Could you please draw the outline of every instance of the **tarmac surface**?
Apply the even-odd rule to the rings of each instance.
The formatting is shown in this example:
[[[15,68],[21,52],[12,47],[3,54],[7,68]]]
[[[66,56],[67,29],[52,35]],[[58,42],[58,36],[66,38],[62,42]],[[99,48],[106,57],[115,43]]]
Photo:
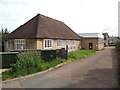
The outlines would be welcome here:
[[[117,88],[118,86],[118,82],[117,65],[117,55],[114,47],[108,47],[103,50],[99,51],[97,51],[97,54],[88,57],[77,61],[73,61],[61,66],[62,67],[60,67],[49,72],[41,73],[43,74],[38,74],[28,78],[24,79],[13,80],[8,82],[3,82],[3,83],[2,87],[5,88]]]

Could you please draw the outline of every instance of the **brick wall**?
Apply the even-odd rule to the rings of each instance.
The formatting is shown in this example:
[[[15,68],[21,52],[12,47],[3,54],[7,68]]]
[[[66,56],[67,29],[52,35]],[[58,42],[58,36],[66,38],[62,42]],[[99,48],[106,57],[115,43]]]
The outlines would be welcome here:
[[[45,49],[44,46],[44,39],[25,39],[26,46],[26,50],[30,50],[39,49]],[[52,39],[52,48],[46,48],[49,49],[58,49],[65,48],[66,50],[66,40],[62,40],[62,46],[57,46],[57,39]],[[5,42],[5,51],[8,51],[6,52],[11,51],[15,51],[14,48],[14,39],[12,39]],[[79,50],[80,48],[80,44],[81,46],[80,41],[81,40],[75,40],[75,49],[73,50]],[[72,52],[74,45],[73,47],[72,41],[74,40],[70,40],[69,50],[71,48],[72,48],[71,50]]]
[[[93,43],[93,50],[99,50],[98,47],[99,46],[98,43],[98,38],[84,38],[83,40],[82,38],[81,45],[82,43],[82,48],[84,48],[88,50],[89,50],[89,43]]]
[[[65,48],[66,50],[66,40],[62,40],[62,46],[57,46],[57,39],[51,39],[52,41],[52,48],[46,48],[49,49],[58,49]],[[44,47],[44,39],[37,39],[37,49],[47,49],[45,48]],[[75,46],[75,50],[81,49],[80,48],[80,40],[75,40],[76,41]],[[70,40],[70,43],[69,48],[73,47],[72,42],[73,40]]]
[[[37,39],[26,39],[26,49],[37,49]]]

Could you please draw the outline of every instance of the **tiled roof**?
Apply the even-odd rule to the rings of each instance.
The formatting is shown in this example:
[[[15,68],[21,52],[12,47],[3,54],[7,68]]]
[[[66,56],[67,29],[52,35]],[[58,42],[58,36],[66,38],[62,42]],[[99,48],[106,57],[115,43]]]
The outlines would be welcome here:
[[[5,38],[9,39],[11,38],[15,39],[30,38],[49,38],[64,39],[80,39],[79,35],[77,34],[72,30],[65,24],[62,22],[51,18],[40,14],[37,14],[37,15],[24,24],[19,27],[11,33]]]

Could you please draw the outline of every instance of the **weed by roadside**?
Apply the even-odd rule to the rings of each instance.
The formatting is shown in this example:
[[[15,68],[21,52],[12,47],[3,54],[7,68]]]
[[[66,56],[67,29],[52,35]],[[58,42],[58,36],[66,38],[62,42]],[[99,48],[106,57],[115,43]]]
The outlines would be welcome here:
[[[93,50],[78,50],[80,51],[75,51],[69,52],[68,56],[69,58],[67,59],[72,60],[78,60],[82,58],[84,58],[93,54],[95,54],[97,53]]]

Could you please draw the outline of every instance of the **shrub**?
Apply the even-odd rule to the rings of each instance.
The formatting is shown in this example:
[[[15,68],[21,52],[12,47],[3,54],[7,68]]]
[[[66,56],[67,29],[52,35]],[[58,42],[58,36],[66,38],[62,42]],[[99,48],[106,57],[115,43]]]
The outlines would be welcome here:
[[[6,70],[8,71],[2,72],[2,80],[10,79],[13,78],[11,70]]]
[[[45,70],[50,68],[56,66],[56,65],[66,61],[65,59],[60,59],[58,58],[49,62],[47,61],[43,61],[39,56],[37,52],[31,52],[33,53],[29,52],[25,52],[25,53],[17,55],[17,62],[15,64],[11,64],[11,68],[9,70],[2,73],[2,79],[4,80],[13,78],[23,76],[37,72]]]
[[[45,62],[42,60],[41,59],[36,52],[31,53],[29,52],[25,52],[25,53],[17,55],[17,62],[15,64],[11,64],[11,66],[10,70],[7,71],[3,73],[2,74],[3,77],[2,77],[4,80],[4,77],[8,78],[12,77],[10,78],[15,77],[24,76],[25,75],[34,73],[42,70],[42,65],[41,64]]]
[[[118,55],[118,57],[119,65],[120,63],[119,59],[120,61],[120,41],[116,43],[116,48]]]
[[[25,53],[17,55],[18,59],[16,63],[11,65],[11,68],[12,72],[16,72],[20,70],[25,69],[27,70],[27,73],[32,73],[34,71],[38,71],[42,68],[40,67],[41,65],[40,64],[44,61],[42,60],[41,59],[38,55],[37,52],[32,52],[34,53],[29,52],[25,52]],[[30,69],[34,68],[37,70],[33,70],[33,71]]]
[[[120,52],[120,41],[118,42],[117,42],[115,46],[116,46],[117,51]]]

